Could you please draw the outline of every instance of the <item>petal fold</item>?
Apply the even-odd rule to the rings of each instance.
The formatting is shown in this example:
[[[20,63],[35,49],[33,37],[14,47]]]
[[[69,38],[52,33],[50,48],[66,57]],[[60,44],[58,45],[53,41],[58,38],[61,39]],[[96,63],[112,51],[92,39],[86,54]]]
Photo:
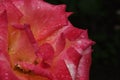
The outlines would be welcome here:
[[[13,72],[11,68],[10,64],[6,58],[3,54],[3,52],[2,54],[0,50],[0,80],[19,80],[15,74]]]
[[[0,11],[0,51],[3,52],[7,59],[9,59],[9,57],[7,53],[8,53],[8,27],[7,14],[5,10],[6,9],[1,8],[3,9],[0,9],[1,13]],[[0,6],[1,6],[1,5],[0,4]]]
[[[23,14],[24,15],[22,19],[22,23],[27,23],[31,25],[32,26],[31,29],[33,33],[34,34],[36,39],[40,40],[45,38],[47,37],[57,30],[61,28],[65,25],[67,25],[67,16],[68,16],[65,11],[65,5],[58,5],[60,6],[50,4],[45,2],[41,0],[22,0],[24,1],[19,0],[17,1],[13,1],[13,2],[15,5]]]
[[[7,12],[7,14],[8,20],[10,24],[19,23],[20,21],[21,16],[22,18],[22,13],[18,10],[12,2],[11,0],[3,0],[2,2]]]

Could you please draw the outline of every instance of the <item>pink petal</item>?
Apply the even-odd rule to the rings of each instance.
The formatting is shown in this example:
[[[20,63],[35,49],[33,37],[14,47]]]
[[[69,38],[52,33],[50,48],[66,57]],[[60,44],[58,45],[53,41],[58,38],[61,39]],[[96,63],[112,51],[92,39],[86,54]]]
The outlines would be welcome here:
[[[0,73],[0,80],[18,80],[13,72],[17,72],[16,71],[12,71],[12,68],[14,68],[16,64],[20,65],[20,68],[24,70],[30,70],[35,75],[30,76],[28,73],[27,76],[21,73],[24,76],[17,74],[16,75],[22,79],[22,77],[24,77],[24,79],[30,79],[34,80],[34,76],[38,80],[37,76],[38,77],[42,80],[41,76],[53,80],[88,80],[89,78],[89,72],[91,61],[91,47],[90,47],[94,42],[90,40],[89,41],[87,30],[84,30],[73,27],[71,23],[67,19],[71,13],[72,12],[65,12],[65,5],[58,5],[60,6],[50,4],[45,2],[42,0],[2,0],[0,4],[0,66],[1,64]],[[36,58],[41,60],[39,60],[35,65]],[[25,23],[25,25],[21,25],[20,23]],[[11,28],[11,24],[15,26]],[[8,51],[9,53],[10,56],[8,56]],[[7,21],[9,22],[7,25]],[[11,62],[8,61],[11,60]],[[31,25],[26,25],[29,24]]]
[[[65,61],[61,59],[58,59],[56,62],[54,68],[53,66],[53,71],[52,71],[54,75],[53,77],[55,78],[52,80],[72,80],[72,78],[66,64],[65,65]]]
[[[80,58],[81,60],[81,55],[72,47],[71,47],[67,49],[66,53],[66,57],[65,62],[70,73],[72,78],[72,80],[75,80],[78,66],[79,64]]]
[[[0,7],[1,12],[0,13],[0,50],[3,54],[4,52],[4,54],[8,60],[9,58],[9,57],[7,53],[8,53],[8,32],[7,19],[7,15],[5,9],[2,8],[1,10],[1,8],[2,7],[1,4],[0,5],[1,7]]]
[[[91,53],[92,51],[90,46],[89,48],[85,50],[83,54],[79,63],[78,70],[77,71],[76,80],[89,80],[89,74],[91,63]]]
[[[67,25],[67,18],[68,14],[65,11],[65,5],[61,5],[57,6],[56,5],[52,5],[41,0],[21,0],[16,1],[13,1],[13,2],[18,9],[22,12],[24,16],[23,15],[22,21],[23,23],[27,23],[31,25],[32,26],[31,28],[33,32],[33,33],[35,36],[35,38],[40,40],[47,37],[57,30],[61,28],[65,25]],[[19,4],[20,2],[20,6]]]
[[[36,65],[25,62],[22,62],[18,63],[22,69],[26,70],[30,70],[33,74],[40,76],[45,77],[51,80],[53,78],[52,75],[52,74],[49,69],[41,67],[41,65],[40,64]]]
[[[46,44],[42,44],[40,47],[39,52],[40,53],[39,56],[40,54],[43,59],[43,62],[51,66],[53,65],[51,65],[54,57],[54,50],[52,46],[48,43],[44,43]],[[43,65],[45,66],[44,63]]]
[[[3,0],[2,2],[7,12],[7,14],[8,20],[10,24],[18,23],[19,22],[21,17],[22,17],[22,13],[18,10],[12,2],[13,1],[7,0]]]
[[[63,50],[65,47],[65,37],[63,33],[61,33],[57,38],[56,42],[54,42],[55,44],[56,53],[55,54],[56,56],[60,54]]]
[[[8,38],[8,31],[7,27],[8,29],[7,24],[7,18],[6,11],[4,9],[1,13],[0,11],[0,48],[3,52],[7,52],[8,45],[7,44],[8,40],[7,42]]]
[[[71,27],[69,27],[64,31],[65,37],[69,39],[71,41],[73,41],[79,38],[81,34],[84,30],[79,29],[74,27],[70,24],[68,25]]]
[[[32,45],[34,45],[29,38],[28,34],[26,33],[26,29],[25,28],[23,29],[19,29],[15,27],[11,27],[11,30],[9,32],[9,52],[12,64],[13,65],[15,65],[17,62],[22,61],[27,61],[32,63],[35,59],[36,55],[35,53],[36,51],[34,46]],[[19,28],[19,25],[18,26]]]
[[[0,80],[19,80],[15,75],[12,70],[10,65],[6,58],[3,54],[3,53],[0,52]]]
[[[68,61],[72,61],[75,66],[77,67],[79,63],[80,57],[81,59],[81,56],[73,47],[69,47],[71,48],[68,48],[66,52]]]
[[[0,80],[15,80],[13,79],[18,80],[19,80],[15,75],[12,70],[10,64],[10,62],[8,62],[9,58],[8,53],[8,31],[7,27],[8,29],[7,22],[7,16],[6,12],[2,7],[0,15]]]
[[[76,41],[75,41],[72,46],[74,46],[74,47],[80,54],[90,46],[95,43],[91,40],[89,39],[80,39]]]

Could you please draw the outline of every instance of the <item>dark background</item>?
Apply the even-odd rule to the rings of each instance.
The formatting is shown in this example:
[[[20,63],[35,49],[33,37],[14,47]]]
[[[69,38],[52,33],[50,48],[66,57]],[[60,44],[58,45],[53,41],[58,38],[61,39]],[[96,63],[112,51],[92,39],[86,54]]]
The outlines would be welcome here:
[[[97,43],[93,46],[94,51],[92,56],[93,58],[90,74],[90,80],[120,80],[119,61],[120,43],[120,0],[46,0],[47,2],[55,4],[66,4],[67,6],[67,11],[70,11],[75,13],[69,17],[69,19],[73,25],[79,28],[88,29],[89,37]]]

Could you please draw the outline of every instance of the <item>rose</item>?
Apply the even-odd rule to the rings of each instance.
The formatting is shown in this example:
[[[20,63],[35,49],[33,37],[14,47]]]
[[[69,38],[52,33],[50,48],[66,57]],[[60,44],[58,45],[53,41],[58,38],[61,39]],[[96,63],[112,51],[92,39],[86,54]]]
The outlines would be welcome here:
[[[72,12],[65,12],[65,5],[54,5],[47,3],[42,0],[0,0],[0,80],[88,80],[89,78],[89,70],[91,62],[91,50],[92,52],[91,45],[94,43],[88,38],[87,31],[73,27],[71,23],[67,19],[71,13]]]

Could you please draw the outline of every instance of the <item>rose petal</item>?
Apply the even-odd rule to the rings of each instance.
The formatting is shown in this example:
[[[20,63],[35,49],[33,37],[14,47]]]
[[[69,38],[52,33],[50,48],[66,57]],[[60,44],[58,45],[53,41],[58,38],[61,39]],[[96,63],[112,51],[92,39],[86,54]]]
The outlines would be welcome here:
[[[71,45],[81,54],[82,54],[84,50],[85,50],[90,46],[95,43],[91,40],[89,39],[80,39],[76,41]]]
[[[3,0],[2,2],[5,7],[6,11],[7,11],[7,15],[9,23],[11,24],[18,23],[19,22],[21,17],[22,17],[22,13],[18,10],[12,2],[13,1],[7,0]]]
[[[33,32],[33,33],[35,36],[35,38],[40,40],[44,38],[45,38],[51,34],[55,31],[59,29],[65,25],[67,24],[67,15],[68,15],[65,11],[65,5],[62,5],[58,6],[52,5],[40,0],[29,0],[19,1],[20,0],[14,2],[14,3],[19,10],[23,13],[24,16],[22,20],[23,23],[28,23],[32,26],[31,28]],[[21,5],[17,4],[19,3],[23,4]]]
[[[73,41],[79,38],[81,34],[84,30],[79,29],[74,27],[70,24],[68,25],[71,27],[69,27],[64,31],[65,37],[69,39],[71,41]]]
[[[76,80],[89,80],[89,73],[91,62],[91,53],[92,51],[90,46],[89,48],[84,51],[80,61],[79,64],[77,71]]]
[[[66,64],[65,65],[65,61],[62,59],[57,59],[55,63],[55,66],[53,67],[53,71],[52,71],[54,75],[53,77],[55,78],[52,80],[72,80],[72,78]]]
[[[10,64],[7,60],[6,58],[0,50],[0,80],[19,80],[15,75],[12,70],[10,66]]]
[[[71,13],[72,12],[65,12],[65,5],[54,5],[47,3],[42,0],[2,0],[0,4],[0,63],[1,67],[0,72],[0,79],[4,80],[6,79],[13,80],[17,80],[19,79],[15,77],[17,76],[22,80],[30,79],[31,80],[49,80],[47,79],[56,80],[88,80],[90,64],[91,64],[91,45],[94,43],[88,37],[88,35],[87,30],[84,30],[76,28],[69,22],[67,18],[68,18]],[[8,51],[9,53],[10,56],[8,56]],[[8,25],[7,23],[8,20]]]
[[[77,67],[79,63],[79,61],[81,57],[81,56],[73,47],[69,47],[71,48],[68,48],[66,52],[67,58],[68,61],[72,61],[73,64]]]
[[[53,65],[51,65],[54,58],[54,50],[52,46],[48,43],[44,43],[46,44],[42,44],[40,47],[39,52],[40,53],[39,56],[40,54],[43,59],[43,63],[45,63],[51,66]],[[46,65],[43,64],[45,68]]]
[[[80,58],[81,58],[81,55],[72,47],[71,47],[67,49],[66,54],[65,62],[70,73],[72,78],[72,80],[75,80],[78,66]]]
[[[7,16],[6,11],[2,8],[1,10],[0,8],[1,13],[0,11],[0,50],[3,54],[4,52],[4,54],[8,60],[9,58],[9,57],[7,53],[8,53],[8,31],[7,20]],[[1,6],[1,5],[0,4],[0,6]]]
[[[65,41],[66,43],[64,35],[62,32],[59,37],[58,35],[56,42],[55,40],[54,44],[55,42],[56,55],[55,53],[56,56],[60,54],[63,50],[65,47],[65,43],[66,45]]]
[[[33,45],[29,39],[29,37],[26,33],[25,29],[21,29],[23,30],[13,27],[12,26],[9,32],[9,52],[11,59],[12,65],[15,65],[17,62],[22,61],[27,61],[32,63],[32,61],[33,63],[36,56],[35,54],[35,50],[33,46]]]
[[[34,74],[38,76],[43,77],[43,79],[41,80],[46,80],[45,78],[48,78],[46,79],[48,80],[48,79],[51,80],[53,78],[52,75],[52,74],[49,69],[41,67],[41,64],[38,64],[36,65],[25,62],[21,62],[19,63],[18,63],[22,69],[24,69],[26,72],[28,70],[29,72],[29,70]],[[28,77],[30,78],[34,80],[34,78],[32,77]],[[33,76],[33,75],[32,74],[32,76]]]

